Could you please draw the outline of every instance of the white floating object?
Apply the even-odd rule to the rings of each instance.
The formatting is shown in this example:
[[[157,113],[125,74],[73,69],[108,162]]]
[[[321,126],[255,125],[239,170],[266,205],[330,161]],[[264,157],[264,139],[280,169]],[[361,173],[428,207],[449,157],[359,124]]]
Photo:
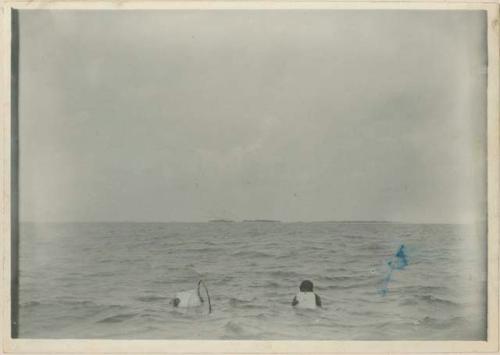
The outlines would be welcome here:
[[[198,289],[193,289],[191,290],[185,291],[177,293],[175,297],[175,298],[179,300],[176,306],[180,308],[188,308],[201,306],[203,303],[198,293]]]
[[[204,300],[200,293],[200,286],[204,287],[205,291],[208,302],[208,313],[210,314],[212,311],[210,296],[207,288],[204,282],[201,279],[198,284],[196,289],[186,291],[178,292],[173,300],[174,307],[185,308],[192,308],[201,306],[204,302]]]

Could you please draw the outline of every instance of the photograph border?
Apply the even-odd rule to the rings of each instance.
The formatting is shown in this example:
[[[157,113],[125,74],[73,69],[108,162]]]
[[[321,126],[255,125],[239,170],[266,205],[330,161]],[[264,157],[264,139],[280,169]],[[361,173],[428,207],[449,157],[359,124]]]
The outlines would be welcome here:
[[[42,0],[26,1],[3,1],[0,15],[1,31],[0,53],[1,59],[0,75],[2,79],[1,100],[1,189],[2,197],[0,238],[2,274],[1,307],[1,351],[6,354],[17,353],[45,354],[50,353],[65,354],[84,353],[88,354],[103,353],[144,353],[187,354],[310,354],[347,353],[451,353],[499,352],[499,257],[498,252],[499,238],[498,211],[499,201],[499,17],[499,4],[495,1],[471,1],[467,2],[434,0],[425,2],[415,1],[372,1],[354,2],[316,1],[282,1],[278,0],[258,1],[214,1],[210,0],[200,1],[119,1],[46,1]],[[19,9],[93,9],[122,10],[145,9],[197,9],[204,10],[231,9],[244,11],[254,9],[314,9],[318,10],[337,9],[394,9],[437,10],[487,10],[488,58],[487,112],[487,247],[487,341],[307,341],[197,340],[73,340],[23,339],[11,337],[11,273],[12,269],[11,240],[13,208],[16,197],[12,193],[13,172],[11,156],[14,148],[11,133],[16,131],[11,119],[15,109],[11,98],[12,90],[12,40],[12,11]]]

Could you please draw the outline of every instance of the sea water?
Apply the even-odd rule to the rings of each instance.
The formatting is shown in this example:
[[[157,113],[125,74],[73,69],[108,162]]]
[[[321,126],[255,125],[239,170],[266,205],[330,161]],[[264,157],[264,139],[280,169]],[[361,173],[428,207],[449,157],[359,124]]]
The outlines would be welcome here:
[[[20,227],[19,337],[26,338],[193,339],[227,339],[434,340],[480,340],[486,337],[486,245],[484,228],[478,225],[367,223],[337,223],[221,222],[217,223],[22,223]],[[213,309],[210,315],[206,306],[197,309],[175,309],[170,302],[177,292],[195,288],[200,278],[207,284]],[[291,303],[301,281],[307,279],[313,281],[316,293],[322,298],[323,309],[310,311],[293,309]],[[408,265],[391,273],[389,281],[384,285],[390,268],[388,263],[401,246],[405,246]]]

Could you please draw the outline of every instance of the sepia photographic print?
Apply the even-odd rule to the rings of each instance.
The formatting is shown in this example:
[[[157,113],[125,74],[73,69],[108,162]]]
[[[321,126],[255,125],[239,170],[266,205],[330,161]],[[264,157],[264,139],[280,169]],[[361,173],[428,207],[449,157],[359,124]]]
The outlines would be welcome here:
[[[140,339],[144,351],[197,352],[323,352],[388,349],[407,352],[403,342],[413,342],[427,351],[498,351],[498,6],[494,4],[333,5],[329,3],[243,2],[128,3],[99,2],[93,3],[12,2],[3,4],[5,97],[2,137],[4,222],[3,345],[5,351],[83,351],[91,339],[96,349],[123,352],[140,349],[126,342]]]

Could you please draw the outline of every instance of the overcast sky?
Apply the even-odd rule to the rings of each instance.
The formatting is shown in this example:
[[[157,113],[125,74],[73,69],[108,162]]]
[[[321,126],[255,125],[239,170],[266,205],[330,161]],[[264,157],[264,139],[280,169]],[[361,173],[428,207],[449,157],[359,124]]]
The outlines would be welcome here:
[[[389,220],[415,222],[468,222],[484,219],[485,208],[486,33],[485,13],[477,11],[138,11],[21,11],[20,17],[20,219],[27,221],[200,221],[217,218],[246,219],[262,218],[289,221],[342,220]]]

